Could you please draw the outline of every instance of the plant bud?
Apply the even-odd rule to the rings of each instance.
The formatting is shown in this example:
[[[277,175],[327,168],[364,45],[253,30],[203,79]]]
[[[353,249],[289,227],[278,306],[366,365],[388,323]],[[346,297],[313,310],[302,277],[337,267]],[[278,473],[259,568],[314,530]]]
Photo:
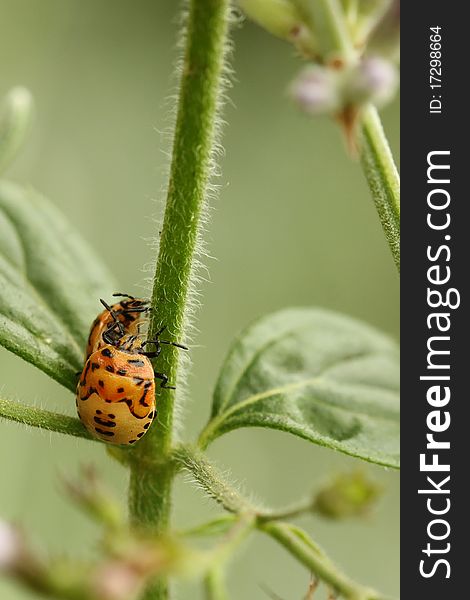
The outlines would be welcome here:
[[[314,511],[324,517],[332,519],[339,519],[343,518],[361,516],[368,511],[379,496],[381,491],[377,484],[367,479],[365,475],[361,472],[354,472],[352,473],[339,475],[333,482],[318,493],[315,499],[314,506]]]
[[[0,521],[0,570],[1,572],[14,570],[23,557],[24,545],[20,534],[14,526],[4,521]]]
[[[313,34],[301,13],[295,3],[290,0],[238,0],[238,4],[247,16],[270,33],[280,38],[288,41],[292,43],[303,52],[311,55],[315,55],[315,42]]]
[[[111,561],[100,566],[94,575],[92,586],[92,590],[97,598],[104,600],[130,600],[136,597],[141,590],[145,579],[130,565],[123,561]]]
[[[396,68],[391,62],[376,56],[366,56],[359,64],[359,65],[346,74],[344,88],[344,97],[346,102],[355,105],[371,102],[378,105],[382,105],[388,102],[393,98],[398,86],[398,74]]]
[[[303,111],[312,115],[329,114],[338,110],[341,106],[341,99],[339,93],[338,76],[336,72],[327,68],[318,66],[312,66],[304,69],[292,83],[289,90],[290,95]]]

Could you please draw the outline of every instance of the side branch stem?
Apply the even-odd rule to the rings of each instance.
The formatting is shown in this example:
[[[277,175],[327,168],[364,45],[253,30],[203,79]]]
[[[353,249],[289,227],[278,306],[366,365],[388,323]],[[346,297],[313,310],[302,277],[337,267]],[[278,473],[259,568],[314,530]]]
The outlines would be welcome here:
[[[77,437],[80,437],[92,441],[96,441],[90,435],[82,424],[79,419],[58,413],[27,405],[7,399],[0,399],[0,417],[26,425]]]

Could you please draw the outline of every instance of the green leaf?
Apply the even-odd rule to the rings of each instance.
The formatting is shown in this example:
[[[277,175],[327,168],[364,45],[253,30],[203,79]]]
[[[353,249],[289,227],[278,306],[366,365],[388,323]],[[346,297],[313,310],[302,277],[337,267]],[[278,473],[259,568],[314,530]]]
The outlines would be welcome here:
[[[201,435],[199,444],[203,447],[222,434],[241,427],[266,427],[285,431],[319,444],[368,461],[397,468],[399,464],[399,437],[398,350],[395,342],[375,329],[354,319],[321,309],[307,308],[284,310],[263,318],[252,325],[235,341],[224,364],[215,390],[211,419]]]
[[[110,294],[114,288],[113,280],[105,268],[59,211],[37,192],[2,180],[0,184],[0,344],[35,365],[67,388],[74,390],[76,382],[76,373],[82,369],[87,335],[93,319],[100,311],[99,298]]]

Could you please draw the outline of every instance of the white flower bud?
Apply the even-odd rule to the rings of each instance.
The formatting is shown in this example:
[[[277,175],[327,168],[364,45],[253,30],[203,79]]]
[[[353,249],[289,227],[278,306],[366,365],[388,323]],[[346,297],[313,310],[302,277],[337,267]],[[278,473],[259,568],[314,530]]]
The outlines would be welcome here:
[[[304,69],[292,83],[289,90],[291,96],[301,109],[308,113],[313,115],[328,114],[332,113],[339,109],[341,105],[341,101],[339,93],[338,77],[336,72],[324,67],[316,66]]]
[[[0,520],[0,571],[7,571],[15,568],[22,555],[23,546],[21,537],[17,529],[9,523]]]
[[[143,579],[132,566],[124,562],[118,561],[113,561],[105,564],[100,567],[95,574],[94,578],[93,591],[100,600],[130,600],[136,597],[142,586]]]
[[[348,102],[356,105],[364,103],[369,101],[379,105],[383,105],[392,99],[398,87],[398,73],[396,67],[389,61],[378,57],[370,56],[364,58],[357,67],[351,70],[347,75],[345,81],[344,94],[345,98]]]

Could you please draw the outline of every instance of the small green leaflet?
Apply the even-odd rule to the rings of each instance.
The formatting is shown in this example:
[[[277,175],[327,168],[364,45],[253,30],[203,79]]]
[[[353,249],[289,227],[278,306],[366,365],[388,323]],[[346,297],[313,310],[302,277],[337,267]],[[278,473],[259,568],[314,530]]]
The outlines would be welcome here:
[[[234,343],[222,368],[214,395],[211,419],[200,436],[200,443],[203,447],[222,434],[241,427],[267,427],[291,433],[313,442],[371,462],[395,468],[399,468],[399,358],[397,344],[387,336],[368,325],[337,313],[315,308],[296,308],[284,310],[260,319],[243,332]]]

